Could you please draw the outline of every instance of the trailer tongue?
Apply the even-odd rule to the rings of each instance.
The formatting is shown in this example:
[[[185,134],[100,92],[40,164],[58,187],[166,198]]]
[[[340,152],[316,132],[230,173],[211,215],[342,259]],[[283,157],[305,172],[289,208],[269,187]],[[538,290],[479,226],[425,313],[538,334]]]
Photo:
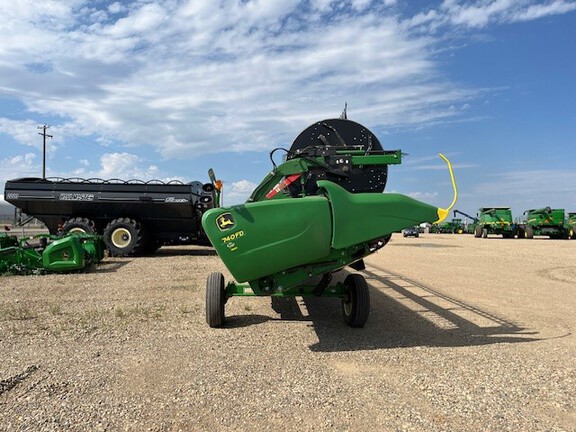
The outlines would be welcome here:
[[[245,204],[224,208],[207,210],[202,219],[203,229],[236,282],[225,283],[222,273],[213,273],[208,277],[206,295],[206,320],[211,327],[221,327],[225,321],[225,304],[230,297],[255,295],[281,297],[312,296],[341,298],[344,321],[351,327],[363,327],[368,317],[370,306],[368,285],[360,274],[349,274],[343,283],[331,284],[332,273],[348,265],[357,270],[364,269],[363,258],[375,252],[386,244],[393,232],[425,222],[433,222],[443,220],[455,203],[457,194],[450,163],[441,156],[448,163],[454,186],[454,199],[449,209],[441,209],[400,194],[384,193],[389,165],[401,163],[401,150],[384,151],[377,138],[365,127],[349,120],[332,119],[315,123],[301,133],[287,153],[287,160],[272,171],[255,190]]]

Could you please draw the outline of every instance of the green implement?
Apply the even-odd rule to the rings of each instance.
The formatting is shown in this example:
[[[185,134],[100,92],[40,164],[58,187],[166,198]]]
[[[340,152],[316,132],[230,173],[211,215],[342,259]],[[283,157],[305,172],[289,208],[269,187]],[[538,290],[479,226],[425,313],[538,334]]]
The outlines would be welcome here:
[[[255,190],[245,204],[209,210],[202,217],[202,226],[216,251],[236,281],[225,283],[222,273],[212,273],[208,278],[206,296],[206,320],[211,327],[221,327],[225,321],[224,304],[233,296],[270,296],[281,297],[312,296],[341,298],[344,321],[352,327],[363,327],[370,313],[368,285],[360,274],[350,274],[343,283],[330,284],[332,273],[346,266],[359,270],[364,268],[363,258],[375,252],[387,243],[392,233],[422,223],[443,220],[456,200],[457,192],[454,180],[454,201],[448,209],[442,209],[397,193],[382,193],[385,186],[388,165],[401,163],[401,151],[384,151],[375,136],[363,126],[348,120],[323,120],[311,126],[302,133],[287,152],[287,160],[272,171]],[[450,162],[441,155],[448,164],[453,179]]]
[[[480,237],[485,238],[490,234],[502,235],[503,238],[513,238],[517,233],[517,227],[513,221],[511,209],[508,207],[483,207],[478,210],[477,218],[478,220],[475,227],[474,235],[478,238]]]
[[[573,230],[571,233],[569,224],[565,220],[565,209],[553,209],[550,207],[526,210],[523,214],[524,218],[524,222],[520,227],[521,237],[532,239],[534,235],[547,236],[552,239],[567,239],[573,237]]]
[[[45,234],[24,238],[18,241],[16,237],[0,233],[0,274],[38,274],[50,272],[69,272],[83,269],[89,265],[97,263],[103,259],[105,246],[100,235],[95,235],[75,233],[62,237]]]

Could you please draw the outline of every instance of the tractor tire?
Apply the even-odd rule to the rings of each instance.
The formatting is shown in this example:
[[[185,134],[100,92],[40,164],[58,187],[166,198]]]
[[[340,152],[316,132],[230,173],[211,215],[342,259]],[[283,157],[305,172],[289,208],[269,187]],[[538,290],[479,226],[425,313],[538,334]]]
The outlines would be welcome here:
[[[529,239],[533,239],[534,235],[533,228],[529,225],[528,224],[525,228],[525,238]]]
[[[488,230],[487,228],[483,228],[481,232],[481,237],[483,238],[487,238],[488,236]]]
[[[350,274],[345,279],[344,284],[347,290],[347,297],[342,299],[342,311],[344,320],[348,326],[355,328],[363,328],[369,316],[370,308],[370,298],[368,285],[364,277],[358,274]]]
[[[222,327],[225,322],[225,310],[226,296],[224,276],[220,272],[215,272],[210,274],[207,280],[206,291],[206,320],[208,325],[212,328]]]
[[[569,238],[572,239],[576,239],[576,229],[572,228],[570,228],[569,231]]]
[[[480,238],[482,235],[482,228],[481,226],[477,226],[475,227],[474,236],[476,238]]]
[[[135,220],[127,218],[119,218],[111,221],[104,230],[104,241],[111,256],[132,256],[141,253],[145,244],[144,230],[140,223]]]
[[[63,225],[62,230],[65,233],[78,233],[95,234],[96,230],[95,225],[93,221],[87,218],[77,217],[68,219]]]
[[[522,227],[518,227],[520,228],[517,228],[517,238],[520,239],[525,238],[525,231]]]

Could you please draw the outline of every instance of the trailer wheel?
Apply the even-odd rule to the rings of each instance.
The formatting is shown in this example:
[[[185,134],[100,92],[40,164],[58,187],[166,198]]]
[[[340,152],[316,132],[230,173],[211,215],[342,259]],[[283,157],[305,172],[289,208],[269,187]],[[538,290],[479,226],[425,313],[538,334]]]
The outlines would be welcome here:
[[[106,227],[104,231],[104,241],[109,251],[112,256],[124,256],[139,254],[144,244],[144,231],[140,223],[132,219],[126,218],[118,218],[110,222]]]
[[[348,326],[355,328],[362,328],[365,324],[368,318],[370,310],[370,298],[368,285],[364,277],[358,274],[351,274],[346,277],[344,283],[347,293],[347,297],[342,299],[342,311],[344,320]]]
[[[95,225],[93,221],[87,218],[78,217],[74,217],[67,220],[63,225],[62,230],[66,233],[78,233],[95,234],[96,232]]]
[[[208,325],[213,328],[222,327],[225,321],[225,309],[226,297],[224,276],[220,272],[215,272],[210,274],[207,280],[206,291],[206,320]]]

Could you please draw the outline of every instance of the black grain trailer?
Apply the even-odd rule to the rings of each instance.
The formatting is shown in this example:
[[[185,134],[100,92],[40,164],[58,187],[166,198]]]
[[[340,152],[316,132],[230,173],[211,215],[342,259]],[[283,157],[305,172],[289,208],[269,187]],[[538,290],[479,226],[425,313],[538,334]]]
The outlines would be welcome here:
[[[101,234],[111,255],[119,256],[148,254],[154,252],[163,244],[170,243],[209,244],[200,222],[204,211],[218,206],[219,192],[216,188],[220,182],[203,183],[196,181],[185,183],[174,181],[109,180],[72,178],[20,178],[7,181],[5,188],[5,200],[20,209],[22,213],[42,221],[52,234],[64,233],[76,231]]]

